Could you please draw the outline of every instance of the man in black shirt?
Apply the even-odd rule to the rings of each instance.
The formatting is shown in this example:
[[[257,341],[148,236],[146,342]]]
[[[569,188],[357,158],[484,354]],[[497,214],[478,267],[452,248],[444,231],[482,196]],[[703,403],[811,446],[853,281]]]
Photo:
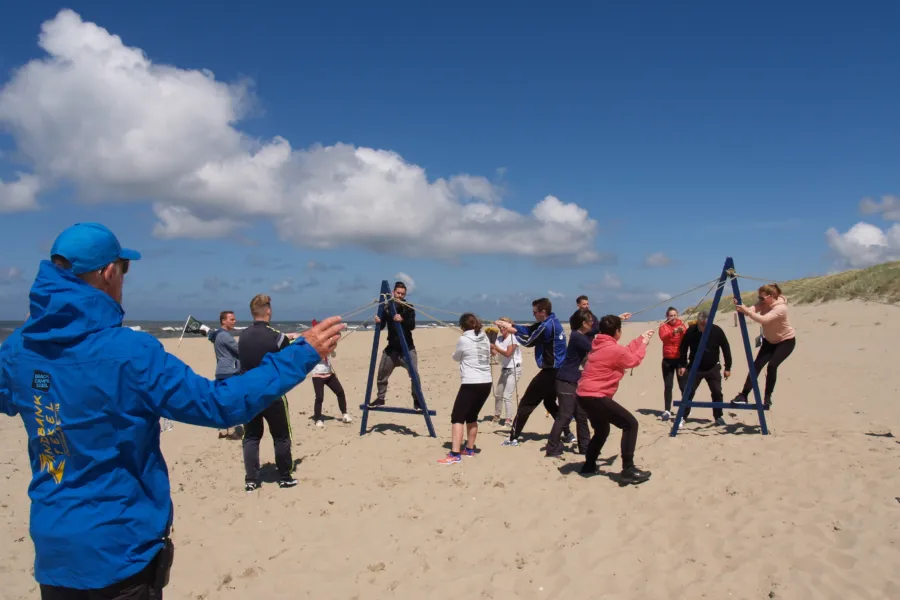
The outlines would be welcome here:
[[[680,367],[678,371],[679,378],[684,376],[685,372],[692,367],[695,361],[699,361],[696,377],[691,390],[687,390],[686,397],[692,399],[701,381],[705,380],[710,390],[713,402],[723,402],[721,366],[719,360],[720,348],[724,359],[724,378],[729,379],[732,363],[732,357],[728,340],[723,330],[717,325],[707,323],[708,314],[705,310],[698,313],[697,324],[689,327],[680,344]],[[703,332],[706,327],[710,328],[707,344],[703,355],[698,358],[697,352]],[[725,425],[722,408],[713,408],[713,414],[716,425]],[[688,418],[691,408],[687,406],[684,415],[684,419]]]
[[[377,394],[375,399],[369,406],[384,406],[388,385],[388,379],[396,367],[401,367],[409,371],[409,367],[403,357],[401,342],[394,325],[389,326],[390,320],[383,321],[376,316],[375,320],[379,330],[388,327],[387,344],[382,354],[377,373]],[[401,325],[407,345],[412,366],[417,371],[417,355],[413,341],[412,332],[415,328],[415,310],[406,300],[407,289],[404,283],[397,281],[392,292],[395,299],[400,302],[393,302],[397,314],[392,318]],[[411,392],[413,400],[413,405],[416,410],[421,410],[411,378]],[[385,307],[385,314],[390,315],[389,307]]]
[[[591,310],[589,298],[585,295],[580,295],[576,300],[577,309],[570,318],[570,324],[575,320],[577,315],[583,311],[589,311],[593,324],[590,331],[585,334],[591,341],[599,332],[599,327],[600,319],[596,317]]]
[[[292,475],[293,463],[291,447],[292,439],[288,405],[286,396],[282,396],[244,426],[243,455],[246,475],[245,480],[246,491],[251,492],[259,488],[259,445],[264,432],[264,420],[268,424],[270,433],[273,439],[276,465],[279,476],[278,485],[282,488],[294,487],[297,483]],[[271,316],[271,300],[269,296],[260,294],[251,299],[250,308],[254,322],[239,334],[238,349],[241,374],[259,366],[267,353],[279,351],[289,346],[300,334],[295,333],[283,334],[270,326]]]

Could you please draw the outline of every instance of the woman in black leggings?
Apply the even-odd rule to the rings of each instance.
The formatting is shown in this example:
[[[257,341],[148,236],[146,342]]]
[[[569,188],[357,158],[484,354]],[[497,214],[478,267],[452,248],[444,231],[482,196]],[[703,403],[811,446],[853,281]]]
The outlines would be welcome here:
[[[776,386],[778,368],[793,351],[796,345],[795,331],[788,321],[787,299],[783,295],[777,283],[762,285],[758,291],[758,302],[752,307],[741,305],[734,299],[736,310],[762,326],[764,341],[753,363],[758,377],[763,367],[767,365],[764,401],[766,405],[772,405],[772,395]],[[741,391],[732,402],[746,403],[753,385],[749,373]]]
[[[342,415],[340,421],[344,423],[351,423],[351,418],[347,412],[345,392],[330,362],[330,358],[336,357],[336,353],[332,352],[330,357],[322,359],[313,369],[310,374],[313,384],[315,396],[314,407],[314,415],[313,419],[316,427],[323,428],[324,424],[322,409],[324,398],[324,390],[327,386],[337,397],[339,408]],[[312,320],[312,326],[316,326],[317,320]]]

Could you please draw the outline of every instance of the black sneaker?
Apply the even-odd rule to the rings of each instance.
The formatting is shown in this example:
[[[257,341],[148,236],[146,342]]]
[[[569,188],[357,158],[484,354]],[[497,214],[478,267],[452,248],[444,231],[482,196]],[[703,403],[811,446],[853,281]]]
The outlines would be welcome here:
[[[647,481],[651,476],[651,472],[642,470],[634,466],[624,470],[619,474],[625,483],[638,484]]]
[[[735,397],[731,402],[732,404],[739,403],[743,403],[745,404],[749,402],[747,398],[748,397],[743,394],[739,394],[735,396]]]
[[[258,483],[254,482],[247,482],[245,485],[245,491],[249,493],[257,490],[260,486]]]
[[[598,465],[595,463],[591,464],[585,463],[582,467],[580,471],[581,474],[594,474],[598,473],[599,469]]]
[[[566,433],[564,432],[561,436],[561,441],[564,443],[573,443],[577,441],[577,437],[572,433],[570,432]]]
[[[284,489],[285,488],[290,488],[295,487],[298,483],[298,481],[292,477],[284,479],[280,479],[278,482],[279,487]]]
[[[764,405],[769,406],[773,405],[772,404],[772,396],[770,395],[764,397]]]

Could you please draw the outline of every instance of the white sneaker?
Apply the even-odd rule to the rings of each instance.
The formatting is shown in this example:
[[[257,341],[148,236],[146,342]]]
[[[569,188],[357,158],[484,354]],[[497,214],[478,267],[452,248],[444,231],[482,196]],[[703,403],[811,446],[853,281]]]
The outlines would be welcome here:
[[[671,417],[671,413],[668,411],[664,411],[661,415],[661,420],[664,421],[668,421]]]
[[[315,422],[315,426],[318,428],[324,428],[325,426],[325,425],[324,421],[320,420],[318,420]]]
[[[684,425],[685,425],[685,421],[683,420],[679,423],[678,430],[683,429]]]
[[[341,421],[344,423],[351,423],[352,421],[351,417],[346,413],[345,412],[342,416]]]

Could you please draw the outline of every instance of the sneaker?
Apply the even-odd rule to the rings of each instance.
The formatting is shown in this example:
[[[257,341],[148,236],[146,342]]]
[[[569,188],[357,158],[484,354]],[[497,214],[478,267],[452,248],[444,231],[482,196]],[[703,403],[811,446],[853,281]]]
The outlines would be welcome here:
[[[345,412],[342,416],[341,421],[344,423],[350,423],[352,422],[352,418],[346,413]]]
[[[446,465],[455,464],[461,462],[462,458],[460,454],[455,454],[449,453],[443,458],[437,461],[439,464]]]
[[[667,421],[671,418],[671,414],[670,411],[665,410],[661,415],[661,420],[663,421]]]
[[[323,420],[319,420],[315,421],[315,426],[318,428],[324,428],[325,426],[325,424]]]
[[[575,435],[571,432],[566,433],[568,434],[564,433],[561,437],[561,441],[564,443],[574,443],[577,439]]]
[[[477,452],[477,447],[475,448],[470,449],[466,446],[463,450],[462,454],[467,457],[475,457]]]
[[[564,453],[561,452],[557,453],[546,453],[545,456],[546,458],[563,459],[563,454]]]
[[[773,405],[772,404],[772,396],[770,395],[764,397],[764,405],[769,406]]]
[[[684,419],[679,423],[678,428],[679,430],[683,429],[685,424],[685,420]]]
[[[622,479],[625,483],[638,484],[647,481],[651,476],[651,471],[645,471],[633,466],[627,469],[623,469],[620,475]]]
[[[518,440],[515,439],[511,440],[507,438],[503,441],[501,445],[504,446],[518,446],[519,444]]]
[[[581,474],[595,474],[599,472],[599,466],[595,463],[591,464],[585,463],[582,467],[580,471]]]
[[[723,417],[719,417],[715,419],[715,425],[718,426],[723,426],[727,425]]]
[[[257,483],[253,482],[247,482],[245,485],[245,491],[249,493],[250,493],[257,490],[261,486]]]
[[[504,427],[512,427],[513,422],[512,419],[506,419],[506,420],[503,424]]]
[[[279,487],[283,489],[295,487],[298,483],[298,481],[292,477],[289,477],[284,479],[280,479],[278,482]]]
[[[747,396],[739,392],[731,402],[734,404],[735,403],[748,403],[748,401]]]
[[[371,408],[376,408],[385,406],[385,400],[377,400],[376,398],[376,400],[370,403],[369,406]]]

